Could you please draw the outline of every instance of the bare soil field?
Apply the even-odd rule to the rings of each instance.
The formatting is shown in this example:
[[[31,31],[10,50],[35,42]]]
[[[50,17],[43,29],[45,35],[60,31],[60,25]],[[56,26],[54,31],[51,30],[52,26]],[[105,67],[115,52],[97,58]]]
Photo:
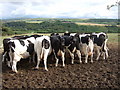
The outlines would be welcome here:
[[[102,24],[90,23],[77,23],[75,24],[82,25],[86,25],[99,26],[104,26],[108,24]]]
[[[12,72],[10,68],[8,68],[3,62],[2,67],[2,74],[3,76],[2,85],[4,89],[11,88],[119,88],[120,85],[118,77],[119,72],[118,67],[119,63],[118,62],[118,50],[118,45],[113,44],[115,43],[110,43],[108,44],[109,52],[109,57],[107,60],[103,60],[101,57],[99,61],[96,61],[94,57],[94,61],[93,63],[88,62],[86,65],[85,63],[79,64],[79,60],[76,59],[74,65],[71,64],[71,60],[70,58],[66,58],[66,65],[63,69],[62,64],[62,63],[60,60],[58,67],[55,67],[55,60],[50,57],[48,59],[48,70],[50,71],[44,71],[44,67],[43,62],[41,62],[39,70],[35,70],[32,68],[36,65],[32,63],[28,63],[28,60],[21,60],[18,64],[18,72],[17,74]],[[84,58],[81,59],[84,60]]]
[[[76,24],[80,25],[84,25],[97,26],[108,26],[108,24],[103,24],[91,23],[82,23],[76,22]],[[120,27],[120,25],[117,25],[117,27]]]

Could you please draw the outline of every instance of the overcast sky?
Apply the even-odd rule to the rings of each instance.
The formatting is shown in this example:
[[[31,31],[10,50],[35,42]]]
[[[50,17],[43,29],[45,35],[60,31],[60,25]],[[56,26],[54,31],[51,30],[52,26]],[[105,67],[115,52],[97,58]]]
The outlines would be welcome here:
[[[0,1],[0,18],[5,19],[13,18],[26,17],[49,18],[104,18],[109,19],[109,18],[113,19],[117,19],[118,17],[118,8],[117,6],[113,7],[109,10],[107,10],[107,5],[115,4],[114,3],[118,0],[20,0],[19,2],[16,0],[4,0]]]

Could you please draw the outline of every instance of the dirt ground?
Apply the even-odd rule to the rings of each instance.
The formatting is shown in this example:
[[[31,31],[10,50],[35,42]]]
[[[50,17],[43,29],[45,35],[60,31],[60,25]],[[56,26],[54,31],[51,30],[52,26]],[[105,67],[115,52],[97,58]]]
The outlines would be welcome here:
[[[62,63],[60,60],[58,67],[55,67],[55,61],[50,59],[52,58],[50,56],[48,59],[48,70],[50,71],[44,71],[44,66],[42,61],[39,70],[34,70],[33,67],[35,67],[35,64],[31,63],[32,64],[28,63],[28,60],[21,60],[18,64],[18,72],[17,74],[12,72],[10,68],[9,68],[4,64],[2,64],[2,71],[3,77],[2,84],[3,88],[119,88],[120,85],[118,77],[119,72],[118,69],[118,47],[119,46],[112,43],[108,45],[109,49],[109,57],[107,60],[103,60],[102,58],[98,61],[97,62],[94,58],[94,64],[90,63],[90,60],[86,65],[85,63],[79,64],[79,60],[75,59],[75,64],[73,65],[70,64],[71,61],[70,58],[67,58],[66,61],[66,65],[63,69],[62,64]],[[82,60],[84,60],[83,58]]]

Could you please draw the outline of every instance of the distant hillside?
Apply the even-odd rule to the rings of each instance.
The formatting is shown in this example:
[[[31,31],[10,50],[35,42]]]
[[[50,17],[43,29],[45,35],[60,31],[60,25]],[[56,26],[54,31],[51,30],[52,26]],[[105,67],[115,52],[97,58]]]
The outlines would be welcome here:
[[[118,20],[119,19],[76,19],[62,18],[31,18],[33,19],[29,18],[21,18],[17,19],[18,18],[14,19],[9,19],[3,20],[1,21],[6,22],[19,21],[24,21],[28,23],[40,23],[44,21],[56,21],[57,20],[62,21],[65,22],[63,21],[68,22],[81,23],[89,23],[102,24],[115,25],[119,25]]]
[[[60,20],[52,19],[36,19],[38,20],[32,19],[25,19],[27,20],[22,20],[18,21],[18,20],[10,22],[12,21],[9,21],[7,23],[7,21],[3,23],[2,28],[3,33],[1,34],[6,35],[16,34],[31,33],[48,33],[55,32],[62,33],[66,31],[73,32],[86,33],[97,32],[101,32],[116,33],[118,32],[118,26],[110,24],[108,25],[109,24],[105,24],[105,26],[103,25],[99,26],[101,25],[89,25],[88,23],[85,25],[80,25],[75,23],[79,23],[74,21],[75,20],[71,21],[72,19],[67,20],[59,19]],[[112,23],[111,19],[109,22],[111,21]],[[35,21],[34,22],[34,23],[31,22]],[[78,21],[80,21],[79,19]]]

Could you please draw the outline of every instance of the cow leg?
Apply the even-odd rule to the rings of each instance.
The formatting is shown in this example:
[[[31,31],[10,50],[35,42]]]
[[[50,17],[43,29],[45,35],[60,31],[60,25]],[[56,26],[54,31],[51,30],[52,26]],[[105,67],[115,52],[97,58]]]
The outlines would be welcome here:
[[[80,50],[77,50],[76,52],[78,56],[80,63],[82,63]]]
[[[59,60],[60,59],[56,58],[56,65],[55,65],[57,68],[58,64]]]
[[[29,58],[29,63],[35,63],[35,54],[32,54]]]
[[[17,69],[17,61],[15,60],[13,60],[12,69],[12,71],[17,73],[18,72]]]
[[[7,65],[10,69],[11,67],[12,62],[8,61],[7,60]]]
[[[96,60],[99,60],[100,55],[101,53],[100,54],[100,49],[97,49],[97,56]]]
[[[61,52],[62,56],[63,68],[65,65],[64,60],[65,62],[65,57],[64,59],[65,54],[62,50]]]
[[[105,53],[106,58],[108,58],[108,47],[106,45],[108,39],[106,39],[105,42],[105,47],[104,45]]]
[[[84,50],[85,58],[85,63],[88,63],[88,55],[89,49],[87,45],[84,49],[85,51]]]
[[[96,61],[97,60],[99,60],[100,54],[99,52],[97,55]]]
[[[6,51],[3,55],[2,62],[4,62],[6,54],[8,53]]]
[[[103,59],[105,60],[105,52],[102,52]]]
[[[93,52],[90,57],[91,61],[92,64],[93,62]]]
[[[106,57],[107,59],[108,57],[108,53],[107,49],[105,53]]]
[[[74,64],[74,55],[75,54],[71,53],[70,54],[72,58],[72,64]]]
[[[12,64],[12,71],[17,72],[15,73],[19,72],[17,70],[17,62],[20,61],[21,57],[20,55],[19,55],[15,52],[11,55],[13,59],[14,60],[10,61]]]
[[[44,62],[45,70],[48,71],[47,66],[47,61],[48,53],[50,52],[45,52],[44,55]]]
[[[104,52],[103,53],[103,59],[107,59],[108,57],[108,52],[106,51]]]
[[[74,64],[74,53],[72,53],[68,48],[68,52],[69,52],[72,59],[72,62],[70,63]]]
[[[54,50],[53,52],[56,60],[56,65],[55,65],[57,68],[59,60],[57,57],[57,54]]]
[[[85,57],[85,63],[89,62],[88,61],[88,54],[86,54]]]
[[[13,57],[13,53],[9,52],[10,61],[7,61],[8,68],[9,66],[11,69]]]
[[[40,54],[38,52],[37,57],[37,64],[35,68],[38,69],[39,68],[40,60]]]
[[[32,57],[30,55],[29,59],[29,63],[33,62],[32,61]]]
[[[108,51],[106,47],[105,50],[104,55],[103,59],[109,58],[108,57]]]
[[[33,63],[35,63],[35,53],[33,53],[32,58]]]

